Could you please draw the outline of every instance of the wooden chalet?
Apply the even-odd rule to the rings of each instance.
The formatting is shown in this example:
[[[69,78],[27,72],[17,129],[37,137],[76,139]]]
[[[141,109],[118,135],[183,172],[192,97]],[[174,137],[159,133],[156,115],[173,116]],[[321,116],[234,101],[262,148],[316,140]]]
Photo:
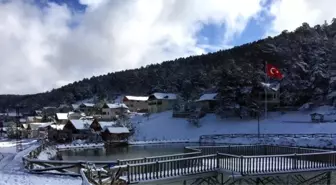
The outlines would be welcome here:
[[[219,104],[218,97],[218,93],[205,93],[207,94],[203,94],[196,102],[200,108],[204,111],[208,113],[214,112],[216,108],[217,108]]]
[[[91,124],[92,123],[86,120],[68,120],[63,129],[64,132],[67,133],[67,140],[86,139],[92,134],[90,126]]]
[[[102,135],[103,140],[107,142],[107,143],[112,142],[117,142],[123,143],[128,141],[128,137],[130,136],[130,131],[125,127],[105,127],[105,128],[101,135]]]
[[[148,99],[148,111],[151,113],[155,113],[162,112],[168,110],[172,110],[174,105],[177,103],[177,95],[172,93],[154,93],[150,95]]]
[[[124,96],[123,100],[123,104],[124,103],[126,104],[130,111],[135,112],[148,112],[148,96]]]
[[[56,122],[59,124],[66,124],[68,120],[68,113],[56,113],[55,118]]]
[[[102,107],[102,114],[103,118],[112,117],[110,118],[115,117],[124,114],[128,112],[128,107],[123,103],[104,103]]]
[[[116,122],[110,121],[99,121],[96,119],[94,120],[93,120],[90,126],[90,127],[94,132],[99,133],[103,131],[106,127],[111,127],[116,125]]]

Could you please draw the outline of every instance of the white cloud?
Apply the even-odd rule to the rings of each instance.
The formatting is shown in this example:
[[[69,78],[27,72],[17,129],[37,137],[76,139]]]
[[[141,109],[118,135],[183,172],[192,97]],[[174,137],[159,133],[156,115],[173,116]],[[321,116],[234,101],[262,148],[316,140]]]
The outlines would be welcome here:
[[[267,31],[267,35],[271,35],[273,36],[279,33],[284,30],[292,31],[298,27],[302,25],[303,22],[307,22],[310,26],[314,26],[317,24],[322,24],[325,20],[330,22],[333,17],[336,17],[336,11],[333,10],[336,5],[336,1],[326,0],[275,0],[270,7],[269,14],[275,18],[271,23],[271,25]]]
[[[244,30],[248,21],[262,10],[260,0],[154,0],[116,0],[112,1],[104,0],[80,0],[81,3],[89,6],[88,10],[81,16],[71,14],[70,10],[64,5],[62,6],[50,3],[50,6],[42,11],[36,6],[18,0],[0,5],[0,49],[2,53],[0,57],[1,64],[0,73],[0,93],[33,93],[46,90],[63,85],[67,82],[118,70],[138,67],[151,63],[156,63],[179,57],[204,53],[204,48],[213,46],[197,46],[196,34],[206,23],[225,24],[227,29],[224,34],[223,46]],[[80,23],[75,29],[70,29],[68,25],[75,19],[79,19]]]

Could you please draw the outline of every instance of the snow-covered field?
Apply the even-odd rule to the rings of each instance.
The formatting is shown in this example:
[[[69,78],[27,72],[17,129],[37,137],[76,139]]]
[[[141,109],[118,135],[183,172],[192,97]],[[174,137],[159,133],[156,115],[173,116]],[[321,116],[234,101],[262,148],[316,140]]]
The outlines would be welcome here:
[[[79,185],[82,183],[81,178],[75,178],[62,176],[42,175],[36,175],[30,174],[24,171],[22,160],[22,156],[29,153],[32,150],[37,147],[36,141],[28,140],[23,140],[23,145],[25,149],[17,154],[16,152],[16,141],[0,141],[0,153],[5,157],[0,159],[0,185],[59,185]]]
[[[189,123],[186,119],[180,118],[173,118],[171,110],[160,113],[151,115],[148,119],[140,115],[132,117],[132,122],[136,123],[136,131],[133,140],[138,141],[167,140],[198,140],[201,135],[242,133],[243,134],[257,134],[258,130],[258,120],[242,120],[238,118],[232,119],[222,119],[218,118],[213,114],[209,114],[200,120],[201,127],[197,127]],[[282,134],[326,133],[335,133],[336,129],[336,122],[322,123],[312,123],[309,113],[299,112],[291,112],[286,114],[274,113],[268,113],[269,118],[266,120],[260,120],[260,134],[269,134],[273,133],[278,134],[284,133]]]

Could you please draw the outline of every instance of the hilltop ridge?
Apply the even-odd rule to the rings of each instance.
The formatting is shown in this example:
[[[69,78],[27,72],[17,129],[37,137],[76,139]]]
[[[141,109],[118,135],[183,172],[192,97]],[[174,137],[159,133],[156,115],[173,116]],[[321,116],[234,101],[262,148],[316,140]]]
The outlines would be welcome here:
[[[172,61],[167,61],[160,64],[153,64],[136,69],[132,69],[84,79],[51,91],[30,95],[0,95],[0,109],[3,110],[18,104],[36,109],[46,106],[57,106],[64,103],[68,104],[93,97],[97,100],[104,99],[111,99],[120,94],[145,95],[154,92],[171,92],[180,94],[185,99],[193,99],[206,90],[218,89],[222,97],[234,97],[235,90],[247,86],[254,86],[262,81],[264,77],[264,62],[267,61],[278,66],[285,75],[284,79],[281,84],[281,105],[300,105],[310,101],[328,103],[332,103],[336,88],[336,66],[335,62],[336,56],[335,47],[336,21],[329,25],[325,24],[312,27],[305,23],[292,32],[283,31],[280,35],[272,38],[270,37],[230,49],[202,55],[176,59]]]

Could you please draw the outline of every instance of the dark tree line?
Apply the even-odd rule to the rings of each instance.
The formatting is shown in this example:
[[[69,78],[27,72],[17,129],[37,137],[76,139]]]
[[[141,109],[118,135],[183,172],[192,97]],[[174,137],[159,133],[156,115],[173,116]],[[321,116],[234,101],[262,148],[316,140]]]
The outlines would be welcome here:
[[[264,61],[268,62],[278,66],[285,76],[281,84],[281,99],[283,105],[300,105],[309,101],[328,101],[328,95],[335,91],[332,66],[336,61],[335,43],[336,39],[336,22],[329,25],[325,24],[311,27],[305,22],[293,32],[284,31],[279,35],[273,38],[268,38],[239,46],[229,49],[203,55],[181,58],[159,64],[154,64],[136,69],[122,71],[84,79],[51,91],[32,95],[0,95],[0,110],[19,104],[36,109],[45,106],[57,106],[64,103],[73,103],[80,100],[94,97],[99,100],[106,99],[112,99],[119,94],[147,95],[153,92],[172,92],[177,93],[185,99],[196,99],[202,92],[212,89],[217,89],[220,93],[223,100],[226,104],[248,104],[250,99],[249,95],[241,94],[241,89],[247,86],[254,86],[264,80]]]

